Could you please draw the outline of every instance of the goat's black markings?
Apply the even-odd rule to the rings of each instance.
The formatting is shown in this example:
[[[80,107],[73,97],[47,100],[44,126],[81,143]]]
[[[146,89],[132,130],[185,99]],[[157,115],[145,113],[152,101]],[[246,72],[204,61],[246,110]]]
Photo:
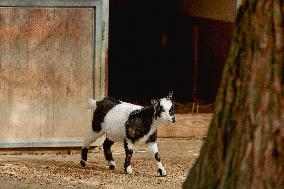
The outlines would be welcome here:
[[[159,175],[164,177],[166,175],[163,175],[162,170],[163,169],[158,169],[158,173],[161,174]]]
[[[157,131],[156,131],[151,135],[150,135],[149,139],[145,142],[147,143],[156,142],[157,140]]]
[[[114,142],[110,140],[107,138],[106,138],[103,144],[103,146],[105,158],[107,161],[113,161],[112,153],[111,151],[111,147],[114,143]],[[113,164],[109,165],[109,167],[112,171],[113,170],[115,169],[115,165],[111,165]]]
[[[127,167],[131,165],[131,160],[133,152],[133,150],[128,148],[128,143],[126,139],[124,139],[124,145],[126,156],[124,166],[125,172],[127,172]]]
[[[107,161],[112,161],[113,159],[111,150],[111,146],[115,143],[114,142],[110,140],[107,138],[106,138],[103,144],[104,154]]]
[[[155,158],[158,162],[162,161],[160,159],[160,156],[158,152],[156,152],[155,154]]]
[[[162,106],[160,105],[160,101],[157,101],[158,103],[156,108],[155,115],[154,116],[156,120],[158,118],[161,117],[161,114],[164,110]]]
[[[83,148],[81,154],[81,158],[82,158],[81,162],[80,162],[82,167],[85,167],[86,163],[84,162],[87,161],[88,148]]]
[[[169,113],[172,117],[174,113],[174,106],[172,105],[169,111]]]
[[[93,114],[92,129],[96,132],[100,132],[102,128],[101,127],[101,123],[103,122],[106,115],[112,108],[121,103],[121,102],[115,99],[109,97],[105,97],[103,100],[99,101],[98,100],[96,104],[97,106]]]
[[[131,140],[133,143],[144,136],[146,134],[149,132],[153,123],[154,108],[153,106],[149,106],[132,112],[129,117],[128,121],[126,123],[126,134],[127,138]]]
[[[82,151],[81,155],[83,160],[86,161],[87,160],[87,156],[88,150],[87,148],[83,148]]]

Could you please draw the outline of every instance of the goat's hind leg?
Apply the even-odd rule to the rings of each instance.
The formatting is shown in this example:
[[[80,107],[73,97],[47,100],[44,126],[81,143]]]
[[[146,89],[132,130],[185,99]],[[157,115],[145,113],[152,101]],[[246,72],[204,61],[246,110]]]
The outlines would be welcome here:
[[[87,159],[88,152],[89,148],[90,145],[94,142],[101,136],[102,136],[103,133],[102,132],[98,132],[98,133],[94,131],[90,131],[92,132],[85,138],[83,147],[82,148],[81,155],[81,159],[80,163],[82,167],[85,167]]]
[[[112,156],[111,147],[114,143],[114,142],[107,138],[106,138],[103,144],[103,146],[105,158],[108,161],[109,167],[112,171],[113,170],[116,168],[116,165],[114,160]]]

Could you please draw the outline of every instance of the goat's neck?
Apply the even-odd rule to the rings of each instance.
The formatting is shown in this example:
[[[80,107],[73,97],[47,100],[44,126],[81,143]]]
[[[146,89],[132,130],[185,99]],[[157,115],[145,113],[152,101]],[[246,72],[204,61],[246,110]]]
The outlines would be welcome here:
[[[161,117],[157,116],[155,111],[154,110],[152,117],[152,122],[154,127],[156,127],[162,123],[163,123],[163,119]]]
[[[154,115],[152,119],[153,121],[153,126],[157,127],[159,125],[164,122],[163,121],[160,117],[155,117]]]
[[[142,109],[141,112],[142,110],[144,115],[147,115],[147,118],[149,115],[149,119],[151,117],[152,126],[155,127],[156,127],[162,122],[163,122],[161,118],[156,116],[156,112],[153,106],[151,105],[152,106],[148,106]]]

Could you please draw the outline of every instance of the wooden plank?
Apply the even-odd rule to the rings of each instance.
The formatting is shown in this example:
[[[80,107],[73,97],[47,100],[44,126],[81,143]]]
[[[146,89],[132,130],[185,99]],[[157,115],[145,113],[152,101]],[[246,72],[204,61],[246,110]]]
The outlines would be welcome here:
[[[202,137],[207,135],[208,128],[211,122],[213,116],[214,115],[209,113],[205,114],[201,113],[203,114],[177,114],[176,117],[176,123],[174,124],[163,124],[159,125],[158,130],[158,137],[163,138],[187,138]]]
[[[100,87],[101,95],[100,93],[101,99],[106,96],[107,96],[107,85],[108,81],[107,80],[108,76],[107,75],[108,53],[108,33],[109,27],[108,23],[109,17],[109,1],[103,1],[102,4],[102,16],[103,14],[102,21],[102,38],[101,43],[102,41],[101,50],[102,48],[101,57],[101,74],[100,72],[101,80],[101,89]]]
[[[0,2],[0,6],[3,7],[46,7],[93,7],[97,6],[97,3],[99,3],[102,1],[108,1],[106,0],[1,0]]]
[[[213,114],[208,113],[208,114],[177,114],[176,117],[176,124],[163,124],[159,125],[158,130],[158,138],[188,138],[203,137],[207,135],[208,128],[212,120]],[[12,148],[19,147],[23,148],[28,147],[80,147],[84,141],[80,138],[73,138],[72,140],[68,139],[52,139],[49,141],[39,139],[33,140],[0,140],[0,148]],[[102,136],[99,140],[92,144],[92,146],[101,146],[106,136]]]
[[[24,147],[18,148],[20,147],[12,148],[0,148],[0,155],[14,155],[31,154],[35,155],[50,154],[59,154],[63,155],[63,154],[67,155],[74,154],[80,154],[82,148],[80,147],[66,147],[62,146],[64,147]],[[101,151],[103,149],[97,146],[92,146],[89,148],[89,152],[91,152],[96,153]]]
[[[204,18],[217,20],[229,22],[235,22],[235,21],[237,14],[237,6],[239,0],[224,0],[220,1],[212,0],[181,0],[183,1],[181,4],[181,8],[184,14],[191,16]]]
[[[95,29],[96,33],[95,40],[95,57],[94,81],[94,98],[99,100],[102,99],[101,82],[101,74],[100,76],[101,70],[101,58],[102,48],[103,30],[103,23],[102,18],[103,20],[102,7],[102,3],[100,2],[98,7],[96,9],[96,22],[100,22],[102,24],[96,24]]]
[[[106,68],[107,64],[105,63],[107,60],[108,39],[109,7],[109,0],[47,0],[49,1],[43,0],[0,0],[0,7],[58,7],[90,7],[96,9],[96,15],[94,27],[95,39],[95,50],[94,57],[95,61],[94,78],[94,97],[97,99],[101,99],[107,95],[107,81]]]
[[[96,22],[95,29],[96,33],[95,44],[95,56],[94,83],[94,98],[100,100],[98,99],[103,99],[106,95],[108,90],[106,85],[107,83],[106,81],[107,77],[106,73],[107,59],[106,57],[108,52],[108,41],[109,19],[109,2],[108,0],[104,0],[102,1],[98,1],[96,7]]]
[[[54,57],[60,57],[60,68],[57,72],[57,74],[62,76],[62,80],[66,81],[65,85],[54,85],[54,94],[53,99],[57,99],[54,105],[54,136],[55,138],[84,136],[83,128],[90,126],[91,121],[91,111],[86,109],[88,101],[93,95],[93,51],[94,47],[93,24],[93,9],[79,9],[64,9],[55,12],[55,16],[60,23],[64,19],[70,29],[66,36],[62,36],[64,41],[58,40],[59,36],[55,38],[55,43],[60,51],[54,52]],[[69,38],[74,38],[77,40],[69,40]],[[63,53],[62,49],[67,49]]]
[[[83,142],[84,142],[82,138],[73,138],[71,139],[61,138],[59,139],[52,139],[48,140],[44,139],[40,139],[20,140],[0,140],[0,149],[3,148],[27,148],[36,147],[40,148],[51,147],[82,147]],[[105,137],[101,137],[99,140],[91,144],[91,146],[101,146],[104,141]]]
[[[86,128],[90,127],[92,112],[86,109],[88,98],[92,97],[93,93],[93,53],[94,45],[93,24],[94,8],[88,8],[0,8],[0,15],[0,113],[0,136],[1,140],[22,139],[43,139],[77,137],[83,137],[85,133]]]
[[[5,140],[1,141],[0,139],[0,148],[21,148],[40,147],[71,147],[82,146],[83,140],[81,139],[74,139],[70,140],[66,139],[53,139],[48,141],[44,139],[32,139],[30,140],[11,140],[9,141]]]
[[[75,113],[78,105],[76,99],[71,100],[67,95],[66,99],[59,98],[64,90],[52,90],[53,88],[46,84],[48,81],[52,81],[54,75],[55,68],[41,65],[41,68],[49,68],[42,73],[40,69],[36,69],[35,59],[40,58],[36,55],[31,53],[27,50],[36,45],[36,40],[25,38],[26,34],[31,28],[27,28],[24,24],[29,24],[38,18],[36,15],[31,18],[23,13],[27,9],[31,7],[41,7],[46,9],[47,22],[51,27],[50,20],[62,22],[57,19],[56,14],[52,15],[46,8],[61,8],[79,7],[92,9],[93,18],[83,16],[86,22],[92,22],[92,36],[95,36],[92,41],[93,43],[93,57],[83,56],[88,60],[94,60],[93,64],[96,68],[91,79],[88,81],[93,82],[92,94],[98,99],[103,98],[107,93],[107,86],[104,82],[107,78],[105,74],[106,59],[108,44],[108,18],[109,0],[4,0],[0,2],[0,11],[4,10],[3,7],[7,7],[7,9],[20,8],[22,12],[20,15],[11,13],[10,17],[23,19],[17,21],[9,22],[9,17],[0,15],[0,38],[5,42],[0,49],[0,111],[0,128],[6,128],[9,132],[1,132],[0,135],[3,145],[10,146],[15,138],[23,139],[22,148],[26,142],[32,142],[29,144],[37,146],[43,143],[34,143],[32,139],[41,140],[46,142],[54,140],[63,141],[73,137],[76,133],[76,137],[82,137],[84,133],[88,131],[90,123],[85,127],[75,123],[86,121],[91,118],[92,112],[86,109],[87,105],[80,106],[79,111],[83,111],[84,116],[78,117],[79,113]],[[57,50],[63,45],[51,40],[50,40],[47,34],[43,32],[46,37],[46,43],[50,43],[51,49],[48,45],[44,46],[51,52],[45,52],[39,44],[39,49],[35,48],[35,51],[43,52],[41,59],[48,58],[49,62],[60,60],[60,58],[50,58],[49,55],[62,56]],[[41,77],[35,77],[31,74],[30,79],[24,80],[28,83],[26,88],[22,86],[21,80],[28,72],[13,71],[15,67],[8,68],[14,63],[16,59],[20,68],[26,67],[27,70],[33,68]],[[44,76],[49,78],[42,87],[45,89],[41,90],[31,90],[30,100],[25,99],[28,95],[22,91],[28,91],[34,84],[38,82],[37,78],[44,78]],[[14,22],[18,25],[2,30],[1,23],[4,20],[11,24]],[[11,122],[8,118],[12,111],[14,115],[14,125],[22,125],[21,129],[11,127]],[[41,99],[40,103],[31,101],[36,101],[36,94],[41,93],[44,91],[45,96]],[[40,27],[47,28],[44,22],[38,25],[39,29],[35,29],[37,34],[45,30]],[[75,130],[68,127],[61,127],[62,123],[66,125],[72,124],[77,125]],[[70,87],[66,87],[66,93],[74,92]],[[61,64],[56,71],[60,70],[64,70],[65,66]],[[12,76],[19,76],[17,80],[11,81]],[[4,36],[11,32],[18,36]],[[103,142],[103,137],[95,144],[98,145]],[[72,119],[68,119],[68,115],[67,111],[71,115]],[[40,134],[36,133],[39,127],[40,124]],[[80,90],[75,90],[76,94],[80,94]],[[61,71],[57,76],[64,76]],[[17,105],[10,102],[17,100]],[[66,109],[62,110],[62,102]],[[35,62],[29,62],[32,57]],[[10,71],[11,77],[6,77]],[[68,80],[70,83],[75,85],[73,81]],[[10,61],[1,62],[5,59]],[[87,95],[84,97],[88,98],[91,96]],[[43,138],[47,136],[53,138]],[[52,46],[53,42],[57,45]],[[75,117],[79,119],[74,121]],[[57,144],[66,144],[60,142]],[[51,73],[53,76],[48,77]],[[15,38],[17,45],[15,46]],[[94,70],[94,68],[86,70]],[[58,85],[58,81],[54,85]],[[16,51],[11,49],[18,49]],[[77,66],[80,64],[73,64]],[[52,32],[52,29],[48,31]],[[76,58],[74,60],[78,62]],[[67,77],[61,77],[66,79]]]
[[[84,141],[82,138],[78,138],[72,137],[74,138],[55,138],[47,140],[45,139],[33,139],[25,140],[27,139],[21,140],[17,139],[9,140],[0,140],[0,150],[3,148],[29,148],[35,147],[39,148],[52,147],[60,147],[58,148],[65,147],[82,147]],[[98,140],[91,144],[91,146],[102,146],[103,143],[105,139],[105,135],[104,135],[98,139]]]

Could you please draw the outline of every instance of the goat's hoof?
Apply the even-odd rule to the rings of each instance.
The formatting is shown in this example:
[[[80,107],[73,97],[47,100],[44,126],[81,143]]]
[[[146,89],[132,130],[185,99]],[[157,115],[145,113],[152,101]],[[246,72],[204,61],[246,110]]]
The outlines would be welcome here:
[[[161,177],[165,177],[166,175],[166,171],[161,169],[158,169],[158,173],[159,173]]]
[[[109,165],[109,169],[111,170],[115,170],[116,167],[113,165]]]
[[[86,166],[86,162],[83,160],[81,160],[80,163],[82,167],[85,167]]]
[[[115,162],[112,160],[108,162],[109,166],[110,171],[111,170],[115,170],[116,166]]]
[[[132,174],[132,167],[131,166],[127,166],[127,168],[125,168],[125,173],[130,174]]]

